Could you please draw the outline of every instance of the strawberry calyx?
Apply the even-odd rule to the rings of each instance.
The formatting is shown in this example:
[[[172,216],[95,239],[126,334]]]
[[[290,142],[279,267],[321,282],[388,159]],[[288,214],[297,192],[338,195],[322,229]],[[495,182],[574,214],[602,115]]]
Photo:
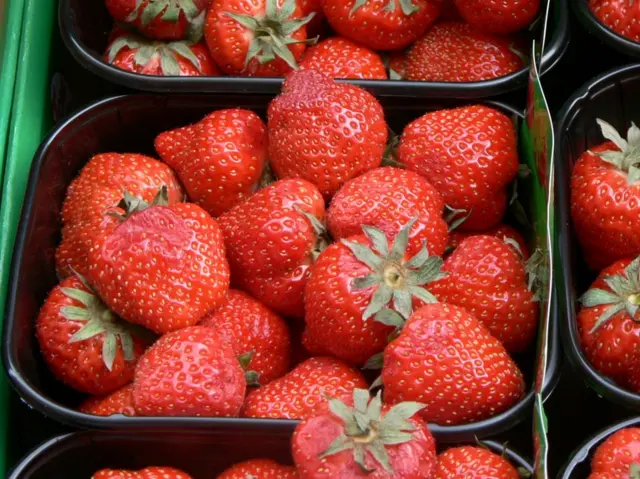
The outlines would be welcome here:
[[[311,44],[316,42],[317,38],[302,40],[293,39],[291,35],[305,25],[315,16],[314,12],[301,19],[289,19],[296,9],[296,0],[284,0],[282,7],[278,7],[278,0],[266,0],[266,9],[263,15],[255,16],[225,12],[226,15],[252,32],[252,38],[245,60],[245,69],[249,63],[254,58],[261,64],[269,63],[277,58],[282,58],[292,69],[299,69],[296,60],[287,45],[302,43]]]
[[[532,299],[533,302],[537,302],[541,300],[542,296],[542,292],[545,287],[548,276],[548,256],[542,249],[537,248],[525,263],[525,272],[527,279],[527,288],[534,293]],[[506,238],[502,240],[509,245],[515,247],[522,257],[523,257],[522,251],[516,241],[510,238]]]
[[[448,225],[448,231],[450,232],[455,230],[469,218],[473,210],[457,209],[445,204],[445,213],[444,217],[445,221]]]
[[[107,51],[107,59],[112,64],[117,54],[125,48],[133,49],[137,49],[133,59],[136,65],[143,67],[147,66],[151,60],[159,58],[161,70],[164,76],[180,76],[181,69],[178,60],[178,56],[183,58],[188,61],[199,71],[201,71],[202,66],[200,61],[191,49],[190,44],[181,41],[171,42],[149,41],[138,35],[129,33],[118,38],[110,45]]]
[[[601,129],[602,135],[616,145],[620,151],[607,151],[592,153],[599,157],[604,161],[612,165],[627,174],[627,181],[629,185],[640,181],[640,129],[632,122],[630,127],[627,132],[627,140],[623,139],[614,127],[608,123],[600,119],[596,120]]]
[[[629,479],[640,479],[640,464],[636,463],[631,463],[629,469]]]
[[[124,210],[124,214],[111,211],[106,214],[113,217],[114,217],[120,221],[124,221],[132,215],[142,211],[152,206],[169,206],[167,185],[163,185],[153,200],[151,204],[148,203],[142,199],[131,194],[125,190],[123,193],[123,197],[118,204],[117,207]]]
[[[633,321],[640,322],[637,311],[640,307],[640,255],[628,265],[621,274],[614,275],[603,278],[605,282],[611,291],[598,288],[594,288],[587,291],[579,300],[584,307],[607,306],[590,331],[592,333],[598,328],[618,313],[624,311]]]
[[[352,450],[354,460],[365,474],[376,470],[367,468],[365,464],[365,456],[367,452],[389,473],[393,472],[386,446],[397,445],[411,441],[413,437],[412,432],[418,428],[407,420],[426,406],[416,402],[402,402],[392,407],[383,417],[381,395],[380,391],[372,398],[366,389],[354,389],[353,395],[354,407],[347,406],[344,402],[334,398],[329,398],[329,407],[332,413],[344,422],[343,434],[337,437],[321,455],[321,459],[346,450]]]
[[[260,386],[259,379],[260,375],[255,371],[249,369],[250,363],[253,358],[255,354],[255,349],[248,352],[241,354],[237,358],[242,368],[245,372],[245,379],[248,386]]]
[[[316,235],[316,242],[312,251],[312,259],[315,261],[323,250],[331,243],[326,226],[315,216],[303,210],[298,206],[296,204],[295,209],[302,214],[308,219],[312,226]]]
[[[410,0],[397,0],[404,15],[409,16],[419,11],[420,7],[416,5]],[[360,8],[366,4],[369,0],[356,0],[349,14],[351,16]],[[389,1],[385,6],[383,11],[394,12],[397,9],[396,0],[389,0]]]
[[[187,37],[196,41],[202,37],[205,11],[200,11],[193,0],[136,0],[136,5],[134,9],[126,20],[129,24],[135,22],[139,19],[142,24],[146,26],[161,15],[161,20],[170,23],[176,24],[179,20],[182,13],[188,22]]]

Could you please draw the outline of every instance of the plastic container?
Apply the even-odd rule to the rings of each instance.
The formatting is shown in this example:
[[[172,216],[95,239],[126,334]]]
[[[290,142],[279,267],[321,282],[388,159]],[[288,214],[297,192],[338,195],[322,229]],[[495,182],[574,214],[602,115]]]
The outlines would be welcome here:
[[[210,77],[153,77],[127,72],[112,66],[102,59],[105,50],[109,33],[113,22],[102,0],[60,0],[59,15],[60,28],[64,41],[73,55],[85,68],[110,81],[127,87],[145,91],[191,93],[197,92],[226,93],[247,92],[265,94],[275,94],[279,92],[282,78]],[[528,79],[528,67],[505,77],[481,82],[461,83],[364,80],[350,80],[377,95],[413,97],[483,98],[492,97],[526,86]],[[541,69],[542,74],[552,68],[561,58],[569,42],[568,11],[566,0],[552,0],[551,26],[547,36],[547,43]]]
[[[74,409],[82,398],[54,380],[41,360],[34,334],[35,317],[47,294],[57,281],[54,266],[54,252],[59,240],[59,213],[67,185],[92,155],[108,151],[131,151],[153,154],[153,138],[159,132],[196,121],[212,110],[228,107],[244,107],[263,114],[270,99],[265,96],[212,96],[137,95],[116,97],[94,104],[59,125],[43,143],[34,160],[15,249],[3,344],[3,359],[10,380],[26,403],[53,419],[73,426],[96,429],[156,429],[177,431],[240,428],[248,431],[269,429],[273,434],[289,434],[296,421],[260,419],[145,417],[99,417],[82,414]],[[506,431],[531,415],[535,394],[530,390],[524,399],[508,411],[487,420],[468,425],[449,427],[433,426],[432,430],[439,440],[445,442],[462,442],[495,435]],[[405,124],[429,110],[456,105],[453,101],[422,103],[413,99],[404,100],[382,98],[390,128],[399,132]],[[545,397],[550,393],[557,377],[559,357],[557,333],[552,329]],[[528,384],[532,384],[536,348],[533,344],[529,351],[516,358],[527,377]],[[520,114],[506,105],[493,104],[517,118]]]
[[[626,131],[631,121],[638,121],[640,113],[640,65],[631,65],[607,72],[589,82],[577,91],[566,103],[558,115],[556,125],[556,188],[558,228],[558,245],[559,251],[556,274],[561,311],[561,333],[565,354],[576,371],[601,395],[626,407],[640,409],[640,395],[625,390],[594,369],[581,350],[576,320],[577,298],[586,291],[597,275],[589,270],[581,259],[581,253],[572,228],[570,209],[570,179],[574,161],[587,149],[604,141],[595,120],[600,117],[621,131]]]
[[[249,436],[239,431],[225,432],[209,435],[186,435],[167,437],[147,435],[115,434],[89,432],[75,433],[57,437],[43,444],[26,457],[12,472],[8,479],[86,479],[101,468],[121,468],[138,469],[151,465],[159,465],[177,467],[192,475],[196,479],[213,478],[235,463],[253,458],[263,457],[273,459],[285,464],[291,464],[289,436],[273,437],[263,433]],[[507,459],[516,467],[531,472],[532,468],[529,461],[513,450],[493,441],[485,441],[481,443],[496,453],[505,453]]]

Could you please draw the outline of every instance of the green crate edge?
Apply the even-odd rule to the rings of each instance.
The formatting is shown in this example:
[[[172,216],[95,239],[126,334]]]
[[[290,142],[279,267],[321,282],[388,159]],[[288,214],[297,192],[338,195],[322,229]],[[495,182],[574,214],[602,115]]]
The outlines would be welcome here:
[[[2,186],[2,201],[0,205],[0,223],[2,227],[0,235],[0,310],[4,311],[7,297],[8,281],[16,232],[20,216],[24,194],[33,157],[40,143],[51,126],[51,119],[49,101],[49,83],[50,79],[52,34],[57,23],[57,1],[27,0],[10,0],[13,6],[15,1],[25,6],[17,15],[14,26],[22,19],[21,32],[18,52],[16,59],[17,66],[13,94],[10,123],[7,131],[6,156]],[[8,430],[9,389],[6,377],[3,373],[0,377],[0,458],[0,474],[9,467],[7,455]]]

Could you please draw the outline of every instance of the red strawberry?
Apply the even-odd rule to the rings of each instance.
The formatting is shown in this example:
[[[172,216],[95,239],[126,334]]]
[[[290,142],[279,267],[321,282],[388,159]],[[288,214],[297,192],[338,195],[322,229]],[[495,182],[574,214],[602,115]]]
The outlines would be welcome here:
[[[105,217],[105,213],[118,205],[125,191],[148,202],[152,201],[161,187],[166,185],[170,204],[181,202],[184,198],[184,193],[179,181],[171,169],[160,161],[143,155],[129,154],[105,153],[94,156],[84,167],[68,188],[62,210],[62,241],[56,253],[57,273],[64,278],[74,271],[86,275],[88,250],[113,222],[111,218]]]
[[[246,479],[250,478],[267,479],[298,479],[298,474],[295,467],[282,465],[271,459],[252,459],[234,465],[226,470],[221,474],[217,476],[217,479]]]
[[[172,42],[150,41],[132,33],[125,33],[112,40],[105,53],[105,60],[121,69],[141,74],[159,76],[215,76],[220,75],[220,71],[212,59],[206,45],[202,42],[194,44],[180,41]]]
[[[482,232],[462,231],[455,229],[449,232],[449,241],[447,247],[447,251],[452,252],[464,239],[478,234],[489,235],[500,239],[506,243],[519,253],[522,258],[526,260],[530,256],[526,241],[522,235],[514,228],[506,224],[501,223],[493,228]]]
[[[477,32],[467,24],[456,22],[443,22],[430,29],[425,36],[415,42],[408,52],[405,64],[407,79],[414,80],[436,82],[476,82],[506,76],[519,70],[525,66],[522,54],[516,50],[514,41],[508,38]]]
[[[324,218],[324,201],[315,186],[303,180],[289,179],[279,181],[256,193],[243,203],[237,205],[219,218],[223,233],[234,285],[249,292],[255,298],[273,310],[290,317],[300,318],[304,317],[304,290],[309,274],[309,269],[323,242],[320,234],[321,222]]]
[[[92,479],[192,479],[192,477],[184,472],[174,468],[168,467],[148,467],[138,471],[106,469],[101,470],[93,474]]]
[[[437,301],[435,297],[424,289],[424,285],[441,277],[440,268],[442,261],[439,257],[430,256],[425,247],[411,258],[406,254],[409,232],[415,222],[413,218],[397,235],[391,248],[383,231],[370,227],[365,227],[365,235],[354,236],[330,246],[321,253],[312,269],[305,293],[305,320],[306,326],[303,336],[303,344],[314,355],[331,355],[353,364],[363,365],[374,355],[382,351],[395,327],[401,326],[401,322],[389,322],[384,319],[384,309],[388,303],[404,318],[409,318],[414,303]]]
[[[222,306],[202,319],[200,325],[214,328],[221,338],[232,345],[236,356],[244,355],[250,360],[249,369],[258,374],[259,384],[264,385],[288,372],[290,363],[291,348],[289,331],[285,321],[262,304],[241,291],[229,290]]]
[[[637,385],[637,380],[633,379],[640,364],[640,323],[640,313],[638,309],[640,305],[640,257],[634,260],[626,259],[618,261],[603,270],[589,289],[580,299],[582,307],[577,316],[578,328],[585,354],[594,367],[603,374],[610,377],[624,387],[630,387],[632,383]],[[640,394],[640,389],[634,390]]]
[[[302,421],[296,428],[292,441],[292,453],[302,479],[364,478],[379,479],[412,479],[431,478],[436,466],[436,443],[424,422],[416,413],[424,406],[418,403],[408,402],[393,406],[383,405],[379,394],[370,400],[368,390],[356,389],[348,405],[337,399],[330,399],[329,409]]]
[[[446,204],[453,209],[466,211],[469,217],[458,227],[463,230],[486,230],[498,224],[503,217],[507,204],[506,185],[516,178],[519,165],[516,135],[512,120],[502,112],[483,105],[473,105],[447,110],[439,110],[425,114],[405,127],[398,148],[399,161],[409,169],[423,175],[442,195]]]
[[[376,52],[342,37],[332,37],[322,41],[308,50],[300,64],[301,69],[313,69],[333,78],[368,79],[387,79],[386,69],[381,58]]]
[[[397,50],[389,53],[388,67],[389,69],[389,78],[392,80],[398,80],[406,78],[406,70],[405,66],[406,58],[406,50]]]
[[[447,224],[442,218],[445,203],[438,191],[423,177],[413,172],[392,167],[382,167],[370,171],[346,183],[333,198],[331,205],[327,212],[327,224],[332,237],[336,240],[363,233],[362,225],[370,225],[384,232],[388,240],[392,240],[412,218],[418,217],[411,232],[408,249],[409,254],[417,253],[426,241],[429,253],[438,256],[443,254],[447,241]]]
[[[166,188],[163,189],[151,206],[134,197],[125,197],[126,215],[121,217],[121,222],[110,228],[90,250],[88,256],[88,271],[90,280],[106,304],[115,312],[127,320],[144,326],[158,333],[165,333],[196,324],[202,317],[221,303],[229,287],[229,268],[226,260],[222,233],[216,221],[197,205],[186,203],[166,206]]]
[[[456,306],[438,303],[425,305],[413,314],[402,330],[399,336],[385,348],[383,361],[382,378],[386,402],[395,403],[410,400],[418,401],[426,405],[421,414],[426,421],[446,426],[471,423],[497,415],[515,405],[524,396],[524,384],[522,374],[499,341],[493,337],[475,317],[464,309]]]
[[[281,76],[298,67],[297,62],[304,52],[307,41],[306,24],[313,18],[313,13],[303,16],[300,0],[213,0],[206,18],[205,31],[205,38],[214,59],[223,71],[231,75],[254,76]]]
[[[466,446],[462,446],[449,449],[437,456],[438,462],[435,477],[434,479],[521,479],[517,469],[504,458],[482,447]]]
[[[104,0],[111,15],[116,22],[133,26],[148,38],[157,39],[177,40],[190,36],[197,38],[201,33],[202,16],[212,0]]]
[[[441,6],[441,0],[388,0],[322,0],[323,10],[330,24],[337,33],[358,42],[374,50],[392,50],[406,47],[420,37],[434,22],[439,14]]]
[[[133,397],[136,414],[142,416],[195,416],[228,417],[237,416],[243,403],[246,386],[244,372],[231,346],[210,327],[192,326],[162,336],[143,356],[136,369]]]
[[[176,171],[185,187],[191,200],[202,207],[215,218],[251,195],[257,190],[267,159],[267,132],[265,123],[253,112],[241,109],[218,110],[208,115],[198,123],[162,133],[155,139],[155,148],[161,158]]]
[[[619,430],[610,436],[601,444],[597,448],[591,460],[591,473],[588,479],[613,479],[624,478],[635,479],[640,471],[640,428],[628,427]]]
[[[122,414],[128,416],[135,416],[135,412],[133,404],[133,385],[129,384],[104,397],[91,397],[84,401],[79,407],[79,411],[88,414],[100,416],[110,416],[116,414]]]
[[[457,21],[462,21],[460,14],[455,5],[454,0],[443,0],[443,2],[440,15],[438,19],[439,22]]]
[[[506,350],[512,353],[524,351],[536,336],[538,317],[538,305],[537,300],[527,286],[527,278],[524,261],[518,252],[498,238],[484,235],[476,235],[464,240],[444,263],[442,271],[446,273],[445,277],[429,285],[429,291],[437,297],[439,301],[463,307],[479,319],[493,336],[502,342]]]
[[[360,372],[332,357],[314,357],[303,362],[286,375],[248,394],[242,412],[243,417],[282,419],[301,419],[309,417],[317,413],[326,403],[326,396],[341,397],[346,394],[351,394],[354,388],[367,388],[368,384]]]
[[[492,0],[455,0],[455,4],[463,19],[474,28],[480,31],[497,34],[506,34],[513,33],[526,28],[534,21],[538,13],[540,2],[539,0],[511,0],[508,2],[496,2]]]
[[[282,93],[271,102],[268,109],[269,151],[271,165],[278,178],[297,177],[306,179],[317,185],[322,194],[328,199],[348,180],[380,165],[387,141],[387,128],[382,107],[373,96],[364,90],[353,85],[338,83],[313,70],[303,70],[289,75],[284,82]]]
[[[618,34],[635,42],[640,42],[640,2],[631,0],[588,0],[588,7],[601,23]]]
[[[583,249],[585,258],[590,268],[599,270],[619,259],[640,255],[640,194],[639,171],[636,161],[636,151],[640,143],[640,131],[633,123],[629,130],[627,140],[621,138],[612,126],[601,120],[597,120],[603,135],[608,141],[592,148],[582,154],[574,165],[571,181],[571,213],[577,236]]]
[[[132,381],[136,363],[145,349],[144,343],[136,334],[133,328],[113,315],[79,277],[71,276],[63,281],[52,290],[41,309],[36,322],[36,334],[44,360],[58,380],[79,391],[97,395],[109,394]]]

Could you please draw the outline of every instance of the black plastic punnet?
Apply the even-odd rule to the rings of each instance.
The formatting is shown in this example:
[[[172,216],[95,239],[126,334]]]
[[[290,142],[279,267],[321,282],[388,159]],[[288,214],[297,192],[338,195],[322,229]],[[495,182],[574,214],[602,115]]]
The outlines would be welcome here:
[[[43,142],[33,161],[13,258],[3,338],[3,360],[10,381],[25,402],[51,419],[77,427],[93,429],[188,431],[214,432],[218,430],[239,429],[249,432],[269,430],[271,434],[289,434],[296,421],[271,419],[95,416],[80,413],[76,409],[83,397],[56,381],[49,372],[40,355],[34,332],[37,313],[48,293],[57,282],[54,256],[60,233],[60,212],[66,189],[83,165],[95,154],[113,151],[153,154],[153,139],[160,132],[197,121],[213,110],[233,107],[248,108],[264,116],[270,98],[265,96],[159,95],[132,95],[110,98],[91,105],[60,124]],[[439,441],[447,443],[473,441],[476,437],[484,438],[504,432],[531,416],[535,394],[530,390],[523,400],[509,410],[492,418],[471,424],[447,427],[432,425],[431,430]],[[388,124],[393,131],[401,131],[406,124],[427,111],[461,105],[453,100],[422,102],[412,99],[381,98]],[[544,397],[550,394],[559,374],[559,340],[554,318],[549,343],[549,362]],[[533,384],[536,348],[533,344],[528,351],[515,357],[529,384]],[[516,118],[523,118],[516,110],[503,104],[489,103]]]
[[[280,91],[282,78],[214,77],[156,77],[128,72],[112,66],[102,59],[113,22],[105,6],[104,0],[59,0],[59,21],[62,37],[67,47],[79,63],[97,75],[114,83],[138,90],[158,92],[195,93],[238,93],[275,94]],[[483,98],[494,97],[525,86],[528,80],[528,68],[524,68],[508,76],[482,82],[464,83],[426,82],[378,80],[348,80],[367,89],[376,95],[414,97]],[[568,0],[547,0],[551,3],[551,17],[541,69],[543,74],[556,65],[566,50],[569,41]],[[548,2],[542,1],[543,7]]]

